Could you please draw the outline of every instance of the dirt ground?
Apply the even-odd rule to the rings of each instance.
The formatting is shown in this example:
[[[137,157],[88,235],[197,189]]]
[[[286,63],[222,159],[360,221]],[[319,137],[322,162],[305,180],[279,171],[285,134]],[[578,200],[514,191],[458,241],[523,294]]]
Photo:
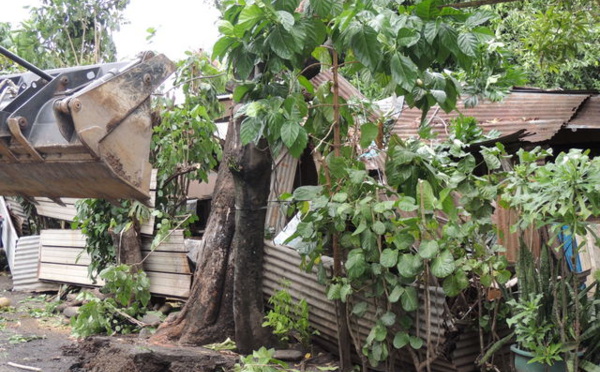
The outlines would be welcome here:
[[[173,345],[161,345],[151,344],[144,338],[137,335],[107,337],[103,336],[91,337],[85,340],[76,340],[70,336],[70,327],[64,317],[50,312],[48,306],[56,293],[38,294],[11,291],[12,285],[10,274],[0,271],[0,298],[7,298],[11,301],[8,307],[0,305],[0,372],[15,372],[27,370],[10,364],[14,364],[45,372],[179,372],[213,372],[232,371],[235,363],[239,362],[239,355],[229,351],[215,351],[199,347],[177,347]],[[318,355],[292,367],[308,371],[334,370],[335,358],[327,353],[318,353]]]
[[[0,308],[0,372],[13,372],[23,370],[9,365],[9,361],[21,365],[40,368],[43,372],[58,372],[69,371],[70,367],[77,361],[76,357],[63,355],[63,349],[76,347],[75,341],[69,338],[70,332],[69,327],[63,323],[63,317],[47,314],[46,309],[48,295],[17,292],[11,292],[12,282],[9,274],[0,271],[0,297],[5,297],[11,300],[11,306]]]

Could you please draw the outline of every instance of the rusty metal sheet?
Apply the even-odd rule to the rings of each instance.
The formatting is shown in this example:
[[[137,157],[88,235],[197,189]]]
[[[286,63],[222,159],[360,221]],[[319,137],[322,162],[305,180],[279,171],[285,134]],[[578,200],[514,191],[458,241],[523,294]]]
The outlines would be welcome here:
[[[317,337],[319,342],[333,351],[337,351],[337,319],[334,305],[327,299],[324,286],[319,283],[315,273],[306,273],[300,269],[301,257],[296,251],[288,247],[274,244],[270,241],[265,241],[265,258],[263,275],[263,288],[265,299],[269,298],[275,291],[281,288],[280,281],[287,278],[292,284],[288,291],[295,300],[305,299],[309,305],[311,326],[321,332]],[[430,287],[431,311],[431,326],[430,330],[434,345],[441,345],[447,341],[455,342],[456,348],[448,354],[449,360],[442,357],[433,362],[431,372],[469,372],[478,370],[474,362],[479,353],[478,337],[473,337],[474,332],[466,332],[451,341],[447,338],[447,331],[454,328],[454,324],[449,324],[446,314],[446,297],[440,287]],[[364,341],[377,319],[373,306],[358,322],[358,334]],[[419,306],[421,323],[412,332],[423,337],[426,331],[425,324],[425,306]],[[410,357],[407,353],[399,352],[400,364],[410,371],[413,367]],[[326,268],[330,269],[332,264],[330,257],[323,257]],[[420,303],[424,301],[423,290],[421,288]]]
[[[571,129],[600,129],[600,95],[596,95],[588,98],[582,105],[580,109],[574,117],[567,125],[566,128]]]
[[[485,132],[497,129],[504,137],[525,129],[525,136],[520,140],[535,143],[550,140],[562,127],[572,119],[581,105],[591,95],[587,94],[566,94],[542,92],[513,92],[500,102],[484,102],[472,108],[465,108],[461,99],[457,104],[457,111],[445,113],[436,106],[429,111],[426,117],[440,140],[447,137],[450,120],[462,114],[466,116],[472,116],[476,118]],[[405,107],[392,132],[403,138],[417,137],[421,114],[419,109]]]

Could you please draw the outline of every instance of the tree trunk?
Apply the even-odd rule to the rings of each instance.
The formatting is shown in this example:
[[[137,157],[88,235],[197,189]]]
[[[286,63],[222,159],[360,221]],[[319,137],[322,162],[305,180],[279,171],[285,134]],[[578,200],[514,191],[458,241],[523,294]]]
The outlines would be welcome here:
[[[238,351],[245,354],[249,353],[269,343],[270,332],[262,326],[264,315],[264,303],[262,287],[263,260],[264,248],[264,230],[271,174],[272,161],[266,141],[261,141],[258,145],[250,144],[242,146],[239,140],[239,135],[235,135],[237,141],[230,168],[234,178],[236,194],[236,229],[233,241],[233,247],[236,257],[234,275],[234,302],[235,338]],[[236,132],[240,127],[241,120],[236,120]]]
[[[141,265],[142,257],[141,249],[142,245],[141,240],[141,236],[139,230],[139,224],[136,222],[130,227],[119,233],[115,233],[113,229],[109,229],[109,233],[112,239],[113,243],[117,250],[118,262],[122,264],[132,265],[132,272],[136,272],[143,269]]]
[[[219,167],[217,180],[211,204],[211,211],[200,248],[195,259],[197,263],[192,288],[187,303],[177,317],[171,321],[164,322],[152,338],[154,342],[178,341],[182,344],[201,345],[222,341],[229,337],[234,338],[233,303],[233,284],[234,256],[231,244],[235,229],[235,212],[234,208],[235,194],[233,178],[228,166],[230,161],[234,139],[233,123],[230,122],[222,161]]]

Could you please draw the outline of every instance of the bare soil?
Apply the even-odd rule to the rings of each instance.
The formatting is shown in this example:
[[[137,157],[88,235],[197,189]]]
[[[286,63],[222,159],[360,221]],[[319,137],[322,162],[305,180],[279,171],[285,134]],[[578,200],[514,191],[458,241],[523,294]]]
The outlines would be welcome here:
[[[7,364],[10,362],[27,366],[40,368],[43,372],[58,372],[69,371],[70,366],[74,364],[77,358],[63,355],[63,348],[71,348],[76,345],[74,340],[70,339],[70,328],[64,324],[63,317],[46,314],[47,295],[11,291],[12,281],[9,274],[0,271],[0,297],[10,298],[11,306],[0,308],[0,372],[13,372],[21,370]]]
[[[55,294],[35,294],[11,291],[12,285],[11,275],[0,271],[0,298],[5,297],[12,303],[7,307],[0,307],[0,372],[18,372],[23,370],[8,363],[35,368],[45,372],[210,372],[231,371],[241,357],[232,351],[215,351],[200,347],[187,347],[151,344],[148,340],[137,335],[107,337],[103,336],[91,337],[85,340],[77,340],[71,337],[68,322],[62,315],[55,315],[48,311],[48,302]],[[328,353],[319,353],[313,358],[304,360],[301,364],[291,366],[307,371],[320,371],[324,366],[336,367],[335,358]]]

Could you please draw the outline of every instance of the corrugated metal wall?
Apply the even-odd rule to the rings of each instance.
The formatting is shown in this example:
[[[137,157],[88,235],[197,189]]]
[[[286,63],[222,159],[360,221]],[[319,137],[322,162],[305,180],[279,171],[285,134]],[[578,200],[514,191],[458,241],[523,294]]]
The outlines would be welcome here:
[[[11,271],[13,282],[13,290],[18,291],[38,291],[57,290],[59,285],[40,282],[38,278],[38,272],[40,249],[40,235],[22,237],[17,241],[15,256],[15,262]]]
[[[296,251],[288,247],[274,244],[270,241],[266,241],[263,285],[265,298],[268,299],[276,290],[281,289],[281,279],[288,279],[292,284],[288,290],[295,300],[305,299],[309,305],[311,326],[320,332],[318,338],[320,342],[336,351],[337,341],[337,320],[334,304],[327,299],[324,286],[318,283],[316,273],[306,273],[300,269],[301,257]],[[431,306],[430,329],[434,348],[444,350],[443,355],[432,363],[431,372],[469,372],[478,370],[475,361],[480,352],[478,332],[462,330],[460,326],[448,320],[448,308],[446,304],[446,297],[441,288],[437,287],[429,287],[429,293]],[[358,323],[353,328],[363,342],[376,319],[375,308],[371,308],[364,317],[359,319]],[[424,289],[420,289],[420,304],[418,316],[419,322],[412,332],[425,339],[427,331]],[[407,352],[399,352],[399,361],[402,366],[400,370],[409,372],[413,368],[411,360]],[[330,258],[325,257],[324,261],[325,267],[330,268],[332,263]]]

